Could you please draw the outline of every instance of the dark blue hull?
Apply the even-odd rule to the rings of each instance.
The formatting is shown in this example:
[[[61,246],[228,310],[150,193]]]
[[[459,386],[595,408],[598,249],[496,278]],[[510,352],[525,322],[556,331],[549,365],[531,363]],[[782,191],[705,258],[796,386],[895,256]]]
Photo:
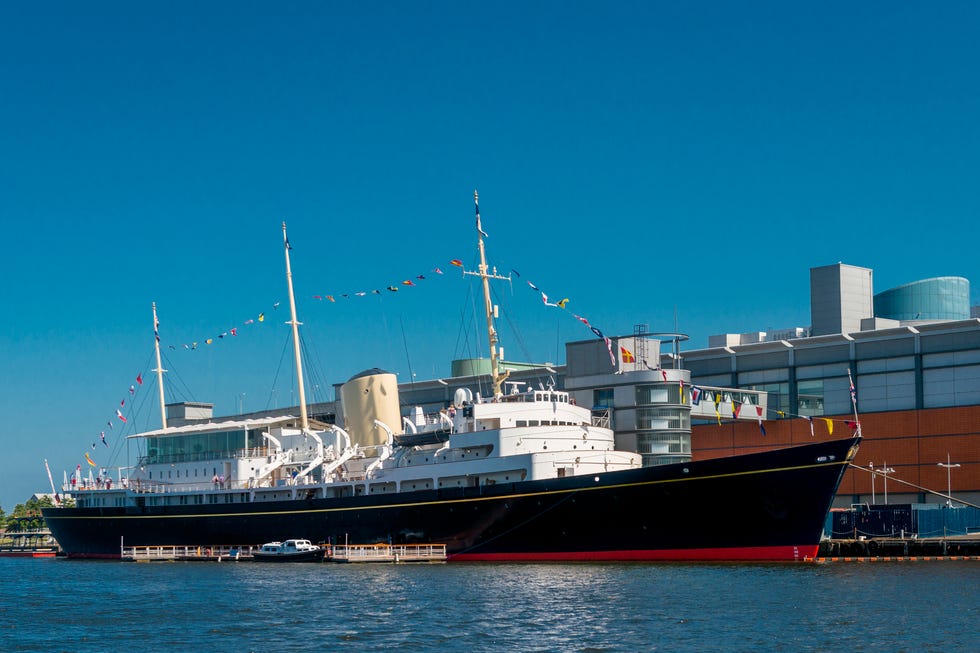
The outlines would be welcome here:
[[[795,560],[815,557],[830,504],[860,438],[851,438],[734,457],[560,479],[332,499],[149,507],[44,509],[44,519],[69,557],[119,557],[122,546],[181,545],[242,545],[296,536],[318,542],[370,544],[377,542],[446,544],[449,560]]]

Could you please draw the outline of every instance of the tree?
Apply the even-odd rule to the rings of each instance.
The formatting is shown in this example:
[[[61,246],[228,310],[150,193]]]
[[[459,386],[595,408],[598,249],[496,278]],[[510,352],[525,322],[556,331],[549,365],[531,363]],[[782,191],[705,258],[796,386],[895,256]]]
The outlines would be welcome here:
[[[52,499],[46,495],[39,498],[32,497],[24,504],[17,504],[12,513],[7,519],[7,526],[8,530],[12,529],[23,530],[41,530],[44,526],[44,522],[40,509],[54,506]]]

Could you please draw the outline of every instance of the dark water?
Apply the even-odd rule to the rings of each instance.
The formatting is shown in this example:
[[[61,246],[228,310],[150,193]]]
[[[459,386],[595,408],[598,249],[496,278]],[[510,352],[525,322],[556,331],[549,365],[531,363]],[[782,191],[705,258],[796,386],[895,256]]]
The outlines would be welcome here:
[[[517,565],[372,565],[217,563],[135,563],[0,559],[0,651],[198,651],[212,653],[307,651],[545,651],[592,653],[627,651],[820,651],[945,652],[979,650],[980,644],[980,562],[847,563],[780,565]]]

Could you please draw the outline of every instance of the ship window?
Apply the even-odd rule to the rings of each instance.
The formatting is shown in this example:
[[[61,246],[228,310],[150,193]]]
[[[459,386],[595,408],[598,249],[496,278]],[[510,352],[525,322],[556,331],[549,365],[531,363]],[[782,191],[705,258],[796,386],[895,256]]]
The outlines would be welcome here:
[[[519,427],[526,427],[527,425],[527,420],[517,420],[516,422],[516,426]]]

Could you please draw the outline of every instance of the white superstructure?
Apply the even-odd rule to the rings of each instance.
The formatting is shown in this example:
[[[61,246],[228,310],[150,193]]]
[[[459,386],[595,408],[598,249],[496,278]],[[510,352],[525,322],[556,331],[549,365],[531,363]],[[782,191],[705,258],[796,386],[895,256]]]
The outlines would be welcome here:
[[[347,428],[309,421],[301,389],[299,416],[282,416],[170,427],[130,436],[140,453],[138,462],[112,484],[101,480],[91,488],[87,483],[65,489],[98,491],[74,493],[79,507],[179,505],[233,503],[328,498],[420,491],[571,477],[641,467],[640,454],[615,450],[612,430],[594,421],[590,410],[572,403],[567,392],[546,388],[519,391],[515,383],[507,395],[502,389],[508,373],[496,364],[501,357],[494,322],[498,309],[490,303],[488,280],[502,278],[486,264],[478,207],[477,228],[481,263],[477,275],[481,277],[491,349],[493,397],[487,401],[461,388],[449,406],[436,415],[424,415],[419,408],[398,424],[401,413],[395,376],[376,369],[353,377],[342,390]],[[299,386],[302,390],[295,304],[292,291],[288,239],[283,224],[283,238]],[[157,319],[154,305],[154,331],[157,336]]]

